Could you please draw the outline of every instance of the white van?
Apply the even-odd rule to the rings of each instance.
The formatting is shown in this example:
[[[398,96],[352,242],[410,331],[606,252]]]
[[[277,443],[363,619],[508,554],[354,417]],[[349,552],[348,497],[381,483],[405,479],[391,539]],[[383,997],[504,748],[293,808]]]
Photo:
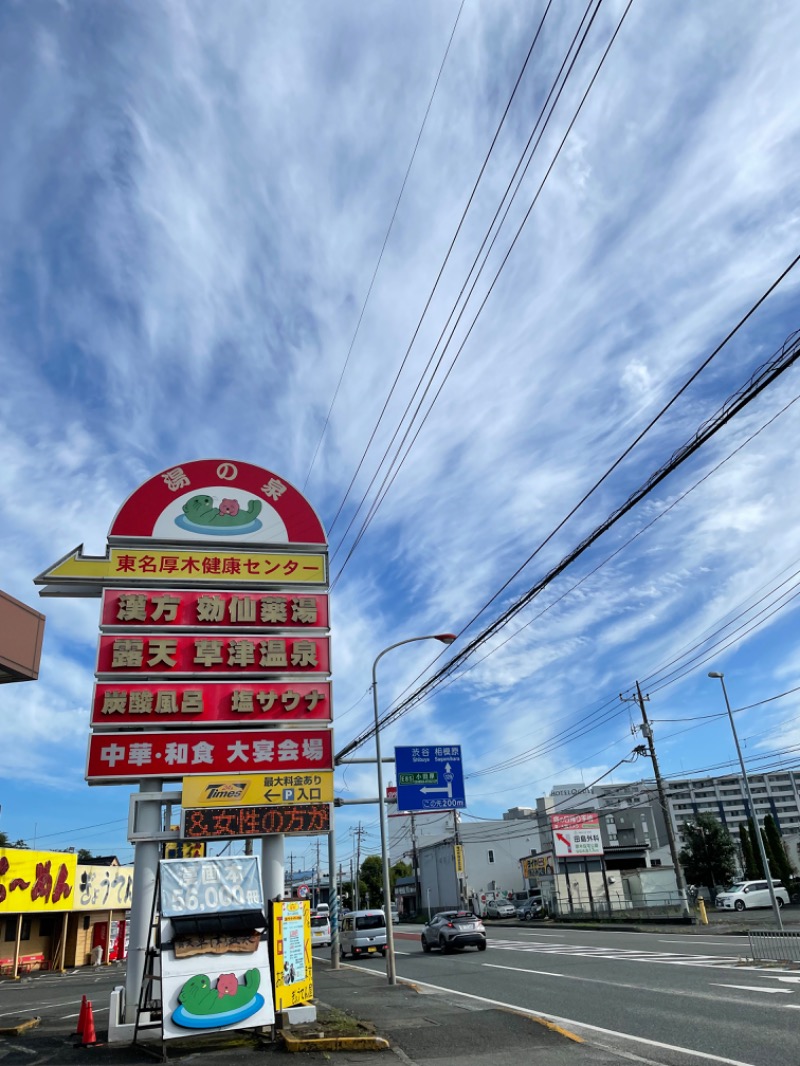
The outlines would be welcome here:
[[[385,916],[383,910],[359,910],[353,911],[342,917],[340,929],[340,952],[342,959],[350,953],[354,958],[368,954],[377,954],[386,955],[387,948]]]

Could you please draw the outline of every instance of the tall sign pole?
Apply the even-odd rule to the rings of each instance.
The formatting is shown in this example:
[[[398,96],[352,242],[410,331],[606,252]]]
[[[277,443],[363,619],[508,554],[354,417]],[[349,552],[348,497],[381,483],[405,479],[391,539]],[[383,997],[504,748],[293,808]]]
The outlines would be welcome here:
[[[195,808],[183,801],[182,837],[194,840],[264,837],[270,858],[268,884],[283,891],[283,834],[330,832],[330,803],[323,800],[333,768],[332,754],[327,544],[323,527],[308,501],[284,479],[265,468],[226,459],[192,461],[160,472],[135,490],[112,520],[105,556],[86,556],[81,545],[36,578],[44,596],[101,596],[100,636],[86,777],[89,784],[133,784],[154,800],[138,802],[130,950],[126,983],[126,1020],[132,1020],[141,989],[158,861],[162,785],[212,775],[207,794],[193,793]],[[297,793],[298,774],[308,786]],[[241,795],[255,797],[246,808]]]

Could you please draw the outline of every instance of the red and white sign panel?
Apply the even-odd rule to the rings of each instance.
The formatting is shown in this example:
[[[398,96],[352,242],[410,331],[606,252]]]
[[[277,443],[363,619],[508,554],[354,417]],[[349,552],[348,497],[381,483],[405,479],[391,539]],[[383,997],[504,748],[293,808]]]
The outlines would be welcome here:
[[[101,635],[98,654],[97,674],[134,675],[138,673],[203,676],[218,674],[259,674],[328,673],[330,668],[329,637],[299,636],[295,637],[214,635],[190,636],[178,634],[154,635],[136,634]]]
[[[144,733],[93,733],[90,738],[86,778],[89,783],[135,781],[145,778],[173,779],[196,774],[280,771],[333,770],[332,730],[267,730],[245,731],[212,731]]]
[[[112,730],[123,728],[152,729],[231,725],[244,729],[254,724],[305,721],[330,721],[332,717],[330,683],[325,681],[288,683],[268,682],[221,682],[154,684],[130,682],[99,683],[95,686],[92,715],[92,728]]]
[[[328,628],[329,620],[327,595],[273,592],[258,594],[229,591],[196,591],[141,589],[105,589],[103,595],[101,626],[146,626],[164,628],[255,627],[298,628]]]
[[[596,856],[604,854],[598,815],[594,813],[579,813],[577,814],[555,814],[550,816],[556,856],[564,858]]]
[[[326,539],[322,524],[309,503],[289,482],[268,470],[248,463],[221,459],[191,461],[162,471],[136,489],[120,508],[109,531],[109,541],[148,538],[163,542],[188,541],[196,542],[207,541],[276,545],[287,544],[325,545]]]

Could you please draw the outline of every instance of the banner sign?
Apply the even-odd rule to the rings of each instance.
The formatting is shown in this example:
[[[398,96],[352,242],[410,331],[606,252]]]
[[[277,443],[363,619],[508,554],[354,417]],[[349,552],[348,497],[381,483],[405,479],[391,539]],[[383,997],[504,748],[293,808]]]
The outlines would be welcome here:
[[[210,592],[144,589],[106,589],[103,594],[101,624],[104,628],[122,626],[146,626],[162,628],[183,628],[273,626],[279,628],[328,628],[328,596],[319,594],[289,594],[277,592],[262,595],[229,591]]]
[[[232,912],[262,907],[262,891],[257,856],[238,856],[217,858],[161,860],[161,915],[169,917]]]
[[[181,835],[186,838],[219,839],[235,839],[274,834],[303,835],[315,835],[329,832],[331,823],[329,803],[297,806],[266,806],[184,809],[181,824]]]
[[[111,548],[105,557],[83,556],[81,545],[36,578],[33,582],[49,586],[92,586],[105,587],[130,583],[156,585],[167,580],[171,583],[202,585],[258,584],[263,585],[304,584],[327,584],[326,557],[321,554],[288,553],[284,552],[175,550],[152,548]]]
[[[111,730],[129,727],[185,728],[200,723],[211,728],[230,724],[241,727],[263,722],[330,721],[332,717],[330,683],[326,681],[285,683],[271,682],[182,682],[174,684],[149,684],[142,682],[117,682],[95,684],[91,722],[94,728]]]
[[[161,886],[161,944],[162,1034],[165,1039],[272,1024],[274,1017],[271,971],[268,946],[263,928],[263,894],[257,856],[164,860],[159,863]],[[208,932],[214,929],[220,914],[249,911],[253,925],[248,935],[227,936],[223,933],[183,936],[171,920],[180,918],[211,919]],[[210,950],[202,951],[204,938]]]
[[[130,909],[132,894],[133,866],[96,866],[78,863],[76,873],[76,885],[72,909],[82,911]]]
[[[88,783],[134,781],[149,777],[173,779],[195,774],[278,771],[282,772],[329,770],[333,769],[332,730],[265,730],[242,731],[137,733],[93,733],[90,737],[87,771]]]
[[[272,942],[274,946],[273,967],[275,990],[275,1006],[278,1011],[313,1000],[313,982],[310,922],[310,906],[307,900],[275,902],[272,909]]]
[[[27,849],[0,848],[0,914],[64,911],[72,910],[76,879],[76,855],[68,853],[31,851]]]
[[[581,813],[579,814],[556,814],[550,816],[556,856],[564,858],[595,856],[604,854],[598,815],[594,813]]]
[[[97,674],[154,674],[187,675],[290,673],[326,673],[330,670],[329,637],[324,637],[228,636],[147,635],[139,633],[132,635],[100,636],[97,669]]]
[[[283,774],[233,775],[224,775],[188,777],[183,781],[182,802],[183,808],[275,805],[301,803],[329,803],[333,801],[333,772],[326,771],[312,774],[296,774],[289,772]]]
[[[523,878],[530,879],[554,874],[554,857],[552,852],[547,852],[539,855],[527,857],[521,860],[523,872]]]

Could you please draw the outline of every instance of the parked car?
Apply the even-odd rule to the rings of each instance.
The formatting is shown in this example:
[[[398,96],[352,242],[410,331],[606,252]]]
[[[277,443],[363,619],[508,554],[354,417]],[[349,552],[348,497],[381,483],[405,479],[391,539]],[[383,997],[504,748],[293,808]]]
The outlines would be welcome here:
[[[742,910],[763,907],[772,907],[768,881],[762,881],[745,881],[737,882],[717,895],[715,902],[717,908]],[[781,882],[772,881],[778,906],[782,907],[790,902],[788,892]]]
[[[427,953],[437,946],[444,954],[468,946],[474,946],[480,951],[486,950],[486,933],[484,925],[480,918],[468,911],[447,911],[436,914],[423,928],[421,935],[422,950]]]
[[[540,900],[531,898],[516,906],[516,915],[518,919],[525,920],[530,920],[544,916],[545,910]]]
[[[514,905],[507,900],[495,899],[487,903],[486,908],[486,916],[492,918],[507,918],[516,916],[516,910]]]
[[[317,913],[311,915],[310,919],[311,933],[311,940],[312,946],[328,946],[331,942],[331,930],[329,917],[327,913]]]

